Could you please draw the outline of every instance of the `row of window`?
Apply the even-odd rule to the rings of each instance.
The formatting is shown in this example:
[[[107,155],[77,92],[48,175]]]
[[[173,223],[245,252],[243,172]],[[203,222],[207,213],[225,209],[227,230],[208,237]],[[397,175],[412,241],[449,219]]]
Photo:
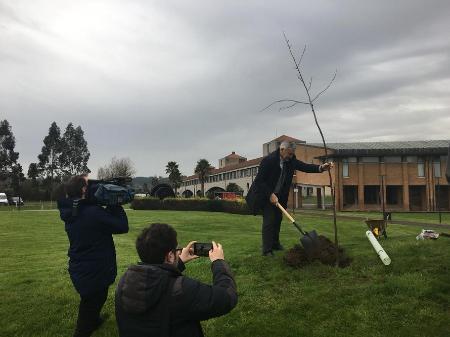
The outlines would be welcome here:
[[[403,162],[412,163],[417,163],[424,162],[424,158],[419,156],[380,156],[382,157],[376,156],[372,156],[370,157],[352,157],[342,158],[342,162],[353,163],[359,162],[366,163],[399,163]],[[447,162],[447,156],[433,156],[433,162]]]
[[[242,178],[254,176],[258,173],[258,167],[253,167],[251,168],[243,169],[234,171],[221,173],[219,174],[211,175],[207,177],[206,182],[209,183],[221,181],[225,181]],[[183,186],[188,186],[200,184],[199,179],[192,179],[194,180],[190,180],[183,183]]]
[[[441,177],[441,165],[440,161],[433,161],[433,165],[434,177],[439,178]],[[418,177],[425,177],[425,166],[423,160],[418,159],[420,160],[417,163],[417,164],[418,174],[417,172]],[[347,161],[343,161],[343,177],[349,177],[349,162]]]

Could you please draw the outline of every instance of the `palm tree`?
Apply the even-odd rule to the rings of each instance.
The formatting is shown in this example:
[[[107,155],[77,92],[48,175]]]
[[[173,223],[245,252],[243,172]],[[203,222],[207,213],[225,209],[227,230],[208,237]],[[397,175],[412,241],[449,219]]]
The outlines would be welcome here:
[[[181,179],[181,174],[178,168],[178,164],[174,161],[169,161],[167,165],[166,166],[166,173],[169,174],[169,181],[171,182],[175,192],[175,195],[177,195],[177,189],[180,185],[182,180]]]
[[[199,180],[201,184],[201,196],[204,196],[204,186],[207,176],[208,178],[209,173],[212,168],[209,162],[205,159],[200,159],[197,163],[195,170],[195,172],[198,176]]]

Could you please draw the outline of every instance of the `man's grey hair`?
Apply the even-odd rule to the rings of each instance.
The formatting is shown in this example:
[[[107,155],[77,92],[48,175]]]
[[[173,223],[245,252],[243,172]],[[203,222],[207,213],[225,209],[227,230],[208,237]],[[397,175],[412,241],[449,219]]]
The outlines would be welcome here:
[[[283,149],[290,149],[294,150],[296,149],[296,145],[295,142],[293,142],[283,141],[280,145],[280,150]]]

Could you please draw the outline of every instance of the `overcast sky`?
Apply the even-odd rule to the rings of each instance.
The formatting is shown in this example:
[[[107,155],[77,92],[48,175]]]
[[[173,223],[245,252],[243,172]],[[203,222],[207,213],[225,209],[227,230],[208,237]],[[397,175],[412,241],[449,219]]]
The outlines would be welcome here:
[[[450,139],[450,1],[316,1],[236,1],[60,0],[0,0],[0,120],[7,119],[12,126],[20,161],[26,174],[29,163],[36,161],[51,123],[55,120],[62,131],[70,121],[83,128],[91,155],[89,166],[95,176],[98,168],[109,162],[112,157],[128,157],[134,162],[139,176],[164,175],[165,166],[169,160],[177,161],[183,174],[192,175],[197,159],[206,158],[216,167],[220,158],[234,151],[250,159],[261,156],[263,143],[283,134],[311,142],[320,142],[320,136],[310,111],[304,106],[280,111],[277,107],[261,112],[272,101],[286,98],[302,100],[305,96],[297,79],[282,33],[286,32],[298,55],[306,44],[307,50],[302,62],[304,75],[313,77],[312,92],[320,91],[329,81],[336,69],[338,73],[334,84],[315,105],[326,140],[332,142],[439,139]]]

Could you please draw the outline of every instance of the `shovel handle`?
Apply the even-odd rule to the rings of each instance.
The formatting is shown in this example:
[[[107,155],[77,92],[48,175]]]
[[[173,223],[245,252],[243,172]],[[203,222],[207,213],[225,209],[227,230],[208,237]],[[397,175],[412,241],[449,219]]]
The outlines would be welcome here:
[[[284,214],[293,224],[303,235],[307,235],[307,233],[305,233],[295,221],[295,220],[282,206],[278,203],[276,203],[276,205]]]
[[[290,221],[294,223],[295,221],[291,215],[287,212],[281,204],[277,203],[276,204],[276,205],[284,214]]]

